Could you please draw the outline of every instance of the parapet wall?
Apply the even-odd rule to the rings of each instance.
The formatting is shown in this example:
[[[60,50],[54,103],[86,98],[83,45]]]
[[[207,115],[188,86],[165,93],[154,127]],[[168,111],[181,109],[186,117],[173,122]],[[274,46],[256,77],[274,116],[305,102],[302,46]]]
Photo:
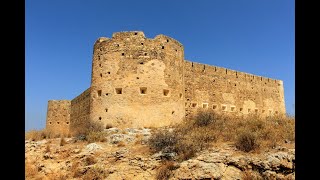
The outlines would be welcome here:
[[[72,134],[80,128],[84,128],[84,124],[89,121],[90,107],[90,88],[89,88],[83,92],[78,96],[71,100],[71,123],[70,128]]]
[[[187,61],[185,61],[185,97],[186,117],[195,112],[199,108],[209,108],[219,112],[238,114],[245,114],[255,113],[264,116],[279,114],[284,114],[285,110],[283,88],[283,82],[280,80],[276,80],[237,71],[215,66],[211,66],[203,64]]]
[[[53,132],[63,134],[67,134],[69,133],[70,125],[70,114],[71,102],[68,100],[50,100],[48,101],[47,118],[46,125],[46,129]]]

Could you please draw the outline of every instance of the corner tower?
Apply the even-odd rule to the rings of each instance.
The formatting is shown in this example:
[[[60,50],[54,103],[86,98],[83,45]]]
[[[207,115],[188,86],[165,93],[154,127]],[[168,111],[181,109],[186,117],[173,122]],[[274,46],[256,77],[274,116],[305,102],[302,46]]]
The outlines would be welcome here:
[[[179,122],[184,118],[184,50],[182,45],[177,41],[165,35],[158,35],[153,39],[146,38],[143,32],[137,31],[131,32],[122,32],[114,33],[111,39],[102,37],[97,40],[94,45],[92,68],[92,72],[90,102],[90,121],[100,121],[105,125],[110,124],[115,126],[136,127],[146,127],[151,126],[156,127],[168,125]]]

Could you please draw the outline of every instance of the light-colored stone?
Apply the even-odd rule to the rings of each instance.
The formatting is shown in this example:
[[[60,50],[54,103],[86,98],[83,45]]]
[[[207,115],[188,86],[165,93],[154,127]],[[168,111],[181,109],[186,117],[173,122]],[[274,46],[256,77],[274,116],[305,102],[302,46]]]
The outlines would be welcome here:
[[[131,128],[154,127],[160,127],[178,123],[194,114],[200,109],[213,109],[217,112],[232,115],[245,115],[256,113],[263,117],[286,113],[284,98],[283,81],[254,75],[220,67],[193,62],[184,59],[184,47],[176,39],[163,35],[158,35],[152,39],[146,38],[143,32],[139,31],[117,32],[110,38],[101,37],[94,43],[92,62],[91,85],[83,93],[71,100],[52,100],[48,101],[48,107],[46,128],[57,133],[75,133],[83,129],[88,122],[99,122],[105,127],[110,126],[125,128],[131,134],[136,134],[139,130]]]

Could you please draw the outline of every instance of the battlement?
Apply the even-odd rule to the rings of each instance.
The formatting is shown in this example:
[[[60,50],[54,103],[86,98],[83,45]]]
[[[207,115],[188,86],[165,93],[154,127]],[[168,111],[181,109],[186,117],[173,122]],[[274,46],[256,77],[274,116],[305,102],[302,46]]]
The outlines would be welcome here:
[[[251,81],[264,83],[266,85],[272,85],[276,84],[277,85],[283,85],[283,81],[281,80],[269,78],[239,71],[234,70],[222,67],[209,65],[201,63],[189,61],[190,60],[185,60],[185,68],[190,70],[193,72],[200,73],[208,75],[223,75],[227,77],[233,77],[241,79],[245,81]]]

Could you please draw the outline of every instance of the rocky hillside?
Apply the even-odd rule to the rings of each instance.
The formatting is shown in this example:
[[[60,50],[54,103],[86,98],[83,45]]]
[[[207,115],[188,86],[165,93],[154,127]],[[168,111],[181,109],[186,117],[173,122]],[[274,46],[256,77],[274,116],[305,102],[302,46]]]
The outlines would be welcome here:
[[[81,139],[81,137],[73,138],[64,138],[46,139],[39,141],[25,140],[25,153],[26,179],[108,179],[112,180],[123,179],[133,180],[154,179],[175,179],[179,180],[204,179],[224,179],[228,180],[245,179],[295,179],[295,173],[294,169],[295,155],[294,143],[288,142],[286,147],[277,147],[273,149],[257,153],[247,153],[237,150],[232,143],[215,143],[209,148],[196,154],[193,158],[180,162],[174,160],[175,154],[169,153],[153,152],[147,144],[148,140],[152,133],[151,129],[138,129],[128,128],[123,130],[115,128],[104,129],[106,135],[104,142],[97,142],[89,143]]]

